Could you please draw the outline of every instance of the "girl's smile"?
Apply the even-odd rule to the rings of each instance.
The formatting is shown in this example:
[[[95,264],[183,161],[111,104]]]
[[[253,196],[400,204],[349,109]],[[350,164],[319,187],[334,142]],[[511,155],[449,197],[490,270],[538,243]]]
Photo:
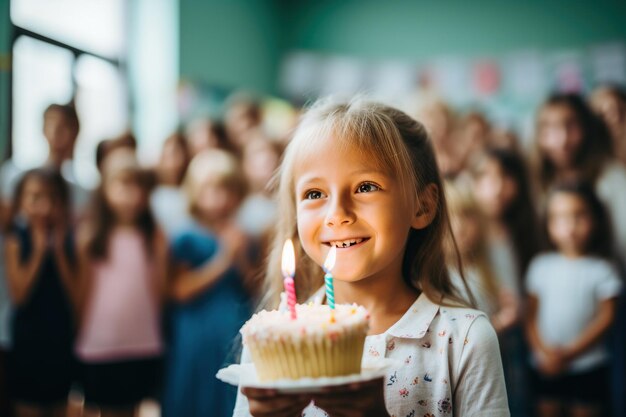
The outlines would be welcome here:
[[[326,245],[330,246],[334,246],[338,249],[348,249],[356,247],[363,244],[370,239],[366,237],[364,238],[348,238],[331,240],[327,242],[322,242]]]

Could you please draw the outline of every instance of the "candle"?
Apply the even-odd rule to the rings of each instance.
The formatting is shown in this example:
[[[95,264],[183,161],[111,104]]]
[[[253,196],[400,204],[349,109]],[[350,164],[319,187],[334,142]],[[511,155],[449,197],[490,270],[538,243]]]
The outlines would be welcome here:
[[[325,278],[324,276],[325,283],[326,295],[328,303],[331,310],[331,322],[334,322],[334,315],[335,303],[334,292],[333,277],[331,272],[335,264],[336,258],[336,247],[332,246],[330,250],[324,263],[323,268],[325,272]]]
[[[284,279],[284,287],[287,298],[287,305],[291,315],[291,319],[295,320],[297,318],[296,309],[296,302],[297,300],[296,296],[294,276],[295,276],[295,256],[293,244],[290,238],[284,244],[282,255],[282,272]]]

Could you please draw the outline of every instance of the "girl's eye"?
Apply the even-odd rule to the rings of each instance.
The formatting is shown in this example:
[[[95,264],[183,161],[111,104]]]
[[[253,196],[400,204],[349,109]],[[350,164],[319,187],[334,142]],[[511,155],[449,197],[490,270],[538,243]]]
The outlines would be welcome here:
[[[322,198],[323,196],[322,192],[318,190],[310,190],[305,193],[304,198],[310,200],[314,200]]]
[[[380,191],[380,187],[373,183],[364,183],[360,184],[357,188],[357,193],[367,193],[376,191]]]

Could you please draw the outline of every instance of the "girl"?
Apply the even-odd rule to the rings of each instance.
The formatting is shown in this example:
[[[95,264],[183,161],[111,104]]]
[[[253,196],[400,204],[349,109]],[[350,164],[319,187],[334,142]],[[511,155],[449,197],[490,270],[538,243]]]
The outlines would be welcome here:
[[[471,165],[471,185],[478,204],[487,221],[483,231],[486,238],[490,264],[499,282],[508,282],[512,293],[509,302],[512,307],[516,307],[518,319],[522,308],[522,298],[523,280],[529,263],[540,247],[538,225],[525,164],[519,153],[509,150],[489,148],[474,158]],[[526,386],[527,351],[524,341],[522,324],[518,321],[511,324],[508,331],[499,334],[509,401],[512,416],[525,415],[528,404]]]
[[[73,359],[72,351],[73,335],[73,320],[72,303],[75,286],[72,273],[71,247],[68,220],[70,216],[68,186],[58,172],[48,169],[35,169],[25,173],[16,186],[10,224],[5,243],[5,259],[10,293],[14,307],[12,322],[12,348],[9,360],[9,384],[15,404],[15,416],[64,416],[70,385],[72,381]]]
[[[482,233],[485,228],[485,220],[476,201],[470,191],[448,181],[445,185],[445,192],[450,212],[452,229],[465,270],[468,285],[479,309],[488,315],[494,328],[497,333],[503,333],[512,327],[517,321],[519,314],[519,295],[517,289],[517,283],[512,279],[512,274],[505,276],[496,275],[490,263],[486,235]],[[462,284],[459,273],[452,265],[452,276]],[[450,259],[454,261],[456,254],[454,250],[449,250],[451,254]],[[450,242],[447,246],[451,249],[455,246]]]
[[[571,416],[597,416],[609,414],[602,406],[608,403],[609,385],[608,381],[609,367],[608,352],[601,340],[613,322],[617,298],[622,284],[611,260],[611,231],[602,205],[590,186],[580,182],[557,184],[548,197],[546,228],[554,251],[536,257],[530,265],[527,278],[528,306],[527,334],[533,353],[534,365],[536,372],[534,384],[538,400],[537,408],[539,416],[557,416],[564,407]]]
[[[169,325],[171,336],[166,364],[166,374],[162,414],[166,417],[200,417],[211,416],[220,417],[232,414],[236,393],[233,388],[215,379],[215,374],[224,364],[232,350],[232,342],[241,326],[250,315],[250,300],[246,289],[247,259],[246,236],[237,228],[234,217],[246,191],[246,184],[238,162],[234,156],[222,150],[209,150],[198,154],[191,162],[184,183],[184,188],[188,197],[190,212],[195,222],[173,239],[171,251],[173,256],[174,274],[170,287],[170,294],[173,300],[170,310]]]
[[[156,170],[158,185],[151,195],[151,207],[157,220],[168,236],[173,236],[186,226],[189,221],[187,213],[187,201],[181,186],[190,158],[189,150],[184,137],[179,134],[174,134],[167,138],[163,145],[158,166]]]
[[[331,246],[338,246],[335,276],[335,296],[338,303],[359,303],[371,313],[370,334],[366,340],[364,355],[368,357],[389,357],[399,360],[399,364],[390,369],[386,379],[328,389],[324,392],[283,395],[271,390],[244,388],[235,409],[235,416],[293,416],[306,408],[306,416],[331,415],[377,416],[468,415],[477,414],[509,416],[496,334],[484,314],[466,307],[450,279],[445,263],[443,243],[450,228],[442,186],[430,141],[422,125],[400,111],[386,106],[357,99],[349,103],[320,102],[307,112],[296,131],[280,169],[279,184],[280,221],[268,269],[266,307],[277,308],[282,284],[280,269],[281,248],[286,238],[294,239],[298,261],[296,284],[300,302],[304,302],[323,286],[321,266]]]
[[[539,112],[537,127],[537,146],[540,166],[538,181],[544,193],[557,182],[563,180],[582,179],[589,182],[593,185],[598,196],[606,206],[616,232],[616,248],[622,262],[626,262],[626,169],[612,157],[610,137],[605,126],[591,111],[582,98],[574,94],[555,94],[548,99]]]
[[[472,189],[481,211],[486,217],[487,223],[484,230],[487,236],[490,259],[495,271],[500,280],[510,280],[515,283],[514,288],[518,294],[523,286],[522,281],[529,263],[540,247],[538,224],[525,163],[517,152],[504,149],[488,148],[474,159],[471,166]]]
[[[622,88],[616,85],[607,85],[595,89],[590,98],[590,103],[593,109],[604,121],[609,129],[611,136],[613,148],[616,156],[622,163],[626,164],[626,91]]]
[[[90,216],[80,228],[78,238],[78,250],[80,289],[79,304],[81,315],[80,330],[75,350],[83,365],[83,385],[85,400],[85,416],[131,416],[141,400],[153,393],[158,373],[158,364],[162,349],[160,329],[160,310],[167,264],[167,249],[165,237],[157,227],[148,206],[148,202],[152,179],[139,167],[132,151],[117,150],[104,161],[102,182],[95,194]]]
[[[250,192],[244,201],[237,215],[238,222],[247,233],[259,239],[264,239],[270,234],[276,222],[277,206],[273,193],[268,186],[279,164],[282,152],[282,146],[262,136],[258,136],[246,144],[243,152],[242,167],[250,187]]]

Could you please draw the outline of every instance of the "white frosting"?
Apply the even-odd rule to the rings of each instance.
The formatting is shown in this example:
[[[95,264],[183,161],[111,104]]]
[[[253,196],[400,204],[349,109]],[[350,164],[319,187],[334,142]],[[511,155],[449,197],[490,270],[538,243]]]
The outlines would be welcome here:
[[[296,305],[297,319],[292,320],[289,311],[282,311],[278,310],[268,311],[264,310],[255,314],[246,322],[241,331],[245,344],[248,339],[259,340],[276,340],[283,339],[298,340],[309,337],[327,336],[331,338],[335,335],[353,331],[360,328],[366,333],[368,329],[369,314],[364,307],[356,305],[337,305],[333,312],[334,320],[331,319],[331,308],[327,305],[310,303],[303,305]]]

